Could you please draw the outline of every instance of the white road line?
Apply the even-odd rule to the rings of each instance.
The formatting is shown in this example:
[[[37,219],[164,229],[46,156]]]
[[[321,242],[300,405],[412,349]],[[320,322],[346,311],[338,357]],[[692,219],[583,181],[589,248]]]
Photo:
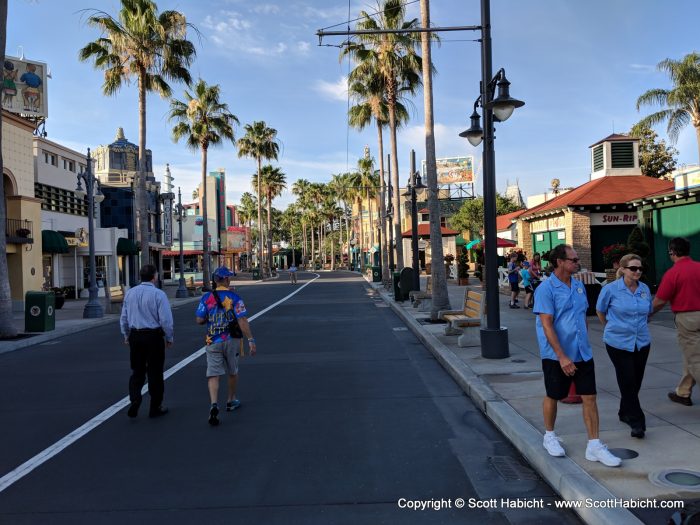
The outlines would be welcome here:
[[[0,493],[44,463],[106,421],[129,404],[128,396],[123,398],[70,433],[55,443],[22,464],[4,476],[0,480]],[[205,347],[198,350],[169,369],[164,374],[165,380],[201,356],[205,353]],[[315,277],[287,296],[247,319],[251,322],[289,299],[320,277],[320,275],[314,273]],[[148,390],[147,384],[142,391],[144,395]]]

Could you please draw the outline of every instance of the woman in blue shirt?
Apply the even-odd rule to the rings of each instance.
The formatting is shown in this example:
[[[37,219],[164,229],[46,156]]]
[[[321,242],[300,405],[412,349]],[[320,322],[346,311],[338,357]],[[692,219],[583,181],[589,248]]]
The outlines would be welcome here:
[[[652,310],[652,298],[648,286],[640,281],[642,273],[642,261],[637,254],[628,254],[621,258],[617,280],[603,287],[596,305],[597,314],[604,327],[603,339],[609,356],[614,366],[621,397],[618,415],[621,421],[631,426],[631,437],[643,438],[646,430],[645,419],[638,397],[650,348],[651,339],[648,327],[648,317]]]

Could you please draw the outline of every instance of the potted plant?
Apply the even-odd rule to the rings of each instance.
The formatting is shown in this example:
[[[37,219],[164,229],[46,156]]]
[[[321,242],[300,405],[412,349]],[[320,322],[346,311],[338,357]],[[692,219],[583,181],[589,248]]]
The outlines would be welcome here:
[[[616,274],[620,259],[629,252],[629,248],[624,244],[618,243],[616,244],[612,244],[605,247],[601,250],[605,266],[606,280],[611,281],[616,280]]]
[[[459,255],[457,259],[458,285],[466,285],[470,282],[468,280],[469,276],[468,269],[469,269],[468,256],[466,251],[462,251]]]

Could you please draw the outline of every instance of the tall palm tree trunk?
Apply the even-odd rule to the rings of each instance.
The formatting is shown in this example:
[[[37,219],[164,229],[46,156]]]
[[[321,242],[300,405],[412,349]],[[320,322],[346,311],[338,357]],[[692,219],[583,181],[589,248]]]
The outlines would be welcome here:
[[[146,87],[142,78],[147,74],[142,70],[139,74],[138,81],[139,131],[139,168],[136,195],[139,231],[140,252],[140,266],[150,263],[150,249],[149,245],[150,235],[148,229],[149,223],[148,216],[146,190],[146,98]]]
[[[207,198],[208,194],[207,189],[207,182],[206,178],[207,174],[207,147],[202,145],[201,149],[202,157],[201,161],[202,179],[202,184],[203,188],[202,195],[203,238],[203,287],[207,287],[211,286],[210,264],[210,249],[209,240],[208,221]]]
[[[333,238],[334,228],[334,216],[330,216],[330,234],[331,244],[330,248],[331,252],[331,256],[330,269],[333,270],[335,269],[335,265],[334,252],[335,243]],[[341,233],[341,238],[342,236],[342,231]]]
[[[0,232],[0,339],[5,338],[13,337],[17,335],[17,330],[13,321],[11,289],[9,279],[6,246],[6,238],[4,234]],[[7,19],[8,4],[7,0],[0,0],[0,44],[1,56],[5,56]],[[4,186],[4,180],[0,182],[0,225],[4,226],[6,223],[6,212]],[[3,163],[2,152],[0,149],[0,174],[4,173],[3,170]],[[2,116],[0,111],[0,145],[2,142]]]
[[[387,185],[384,178],[383,140],[382,125],[377,121],[379,165],[381,191],[380,196],[381,200],[380,205],[380,217],[382,234],[382,257],[381,261],[382,267],[382,279],[385,283],[390,280],[388,260],[388,251],[391,247],[389,245],[385,218],[386,216],[386,205]]]
[[[272,199],[271,192],[267,192],[267,229],[267,240],[268,260],[268,264],[271,272],[273,267],[272,250],[271,225],[271,203]]]
[[[344,217],[346,230],[346,235],[348,247],[348,269],[352,261],[352,247],[350,243],[350,221],[348,215],[347,204],[345,207]]]
[[[433,107],[430,33],[421,33],[423,86],[424,98],[426,156],[426,163],[428,194],[428,207],[431,220],[430,225],[432,291],[431,319],[437,319],[439,310],[451,310],[447,286],[446,268],[442,263],[444,259],[440,223],[438,219],[440,215],[438,196]],[[430,27],[430,15],[429,0],[420,0],[422,27]]]
[[[313,221],[309,229],[310,230],[311,242],[310,241],[311,249],[311,269],[315,271],[315,253],[314,236],[314,232]]]
[[[306,225],[305,221],[302,220],[302,256],[303,264],[306,264],[308,254],[307,251],[307,236]]]
[[[257,198],[258,218],[257,222],[258,228],[258,250],[257,261],[258,267],[262,272],[263,241],[262,234],[262,213],[261,190],[261,176],[262,178],[261,169],[261,157],[257,157],[258,168],[257,185]]]
[[[364,230],[363,211],[362,198],[358,199],[359,221],[359,235],[360,239],[358,245],[359,245],[360,265],[359,263],[360,268],[364,270],[365,263],[364,262],[364,253],[363,249],[365,240],[364,234]]]
[[[394,211],[393,218],[394,235],[393,236],[396,246],[396,267],[399,271],[404,268],[403,251],[403,243],[401,235],[401,219],[403,215],[403,210],[401,209],[398,166],[397,142],[396,131],[395,96],[393,98],[389,95],[389,101],[388,105],[389,113],[389,124],[392,156],[391,161],[392,175],[392,199]]]

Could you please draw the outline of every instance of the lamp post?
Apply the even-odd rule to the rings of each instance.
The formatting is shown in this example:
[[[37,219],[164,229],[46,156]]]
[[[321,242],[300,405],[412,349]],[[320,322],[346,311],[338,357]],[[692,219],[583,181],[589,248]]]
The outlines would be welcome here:
[[[84,308],[83,314],[83,318],[99,318],[103,317],[103,309],[98,300],[98,290],[96,280],[96,262],[95,253],[94,224],[95,204],[105,199],[99,188],[99,183],[92,173],[90,150],[88,147],[86,167],[85,171],[81,171],[77,176],[78,183],[75,193],[79,198],[83,198],[87,196],[88,204],[88,227],[89,237],[88,241],[89,249],[90,272],[89,298]],[[85,181],[85,191],[82,187],[81,181]]]
[[[410,166],[410,173],[406,191],[402,196],[410,196],[411,202],[411,219],[412,225],[411,232],[413,279],[413,290],[420,290],[420,282],[419,275],[420,271],[419,262],[418,232],[417,203],[417,192],[427,188],[422,182],[421,174],[415,170],[415,151],[411,149]]]
[[[496,210],[494,136],[493,123],[507,120],[516,108],[523,106],[524,102],[511,98],[509,92],[509,83],[505,76],[505,69],[500,69],[492,79],[492,59],[490,13],[490,0],[481,0],[482,66],[481,93],[474,105],[474,111],[471,116],[471,127],[458,135],[468,139],[473,146],[477,146],[484,140],[483,156],[484,212],[484,221],[486,304],[487,327],[481,329],[481,348],[483,357],[495,359],[507,358],[509,354],[507,328],[500,326],[500,318],[497,261]],[[480,118],[476,110],[479,105],[483,108],[484,126],[482,130],[479,122]],[[499,96],[493,98],[497,87]]]
[[[188,292],[186,286],[184,275],[184,264],[183,241],[183,224],[187,219],[186,213],[181,201],[181,190],[178,186],[178,202],[175,208],[175,215],[178,222],[179,236],[179,259],[180,271],[179,286],[176,292],[176,298],[184,298],[188,297]]]

